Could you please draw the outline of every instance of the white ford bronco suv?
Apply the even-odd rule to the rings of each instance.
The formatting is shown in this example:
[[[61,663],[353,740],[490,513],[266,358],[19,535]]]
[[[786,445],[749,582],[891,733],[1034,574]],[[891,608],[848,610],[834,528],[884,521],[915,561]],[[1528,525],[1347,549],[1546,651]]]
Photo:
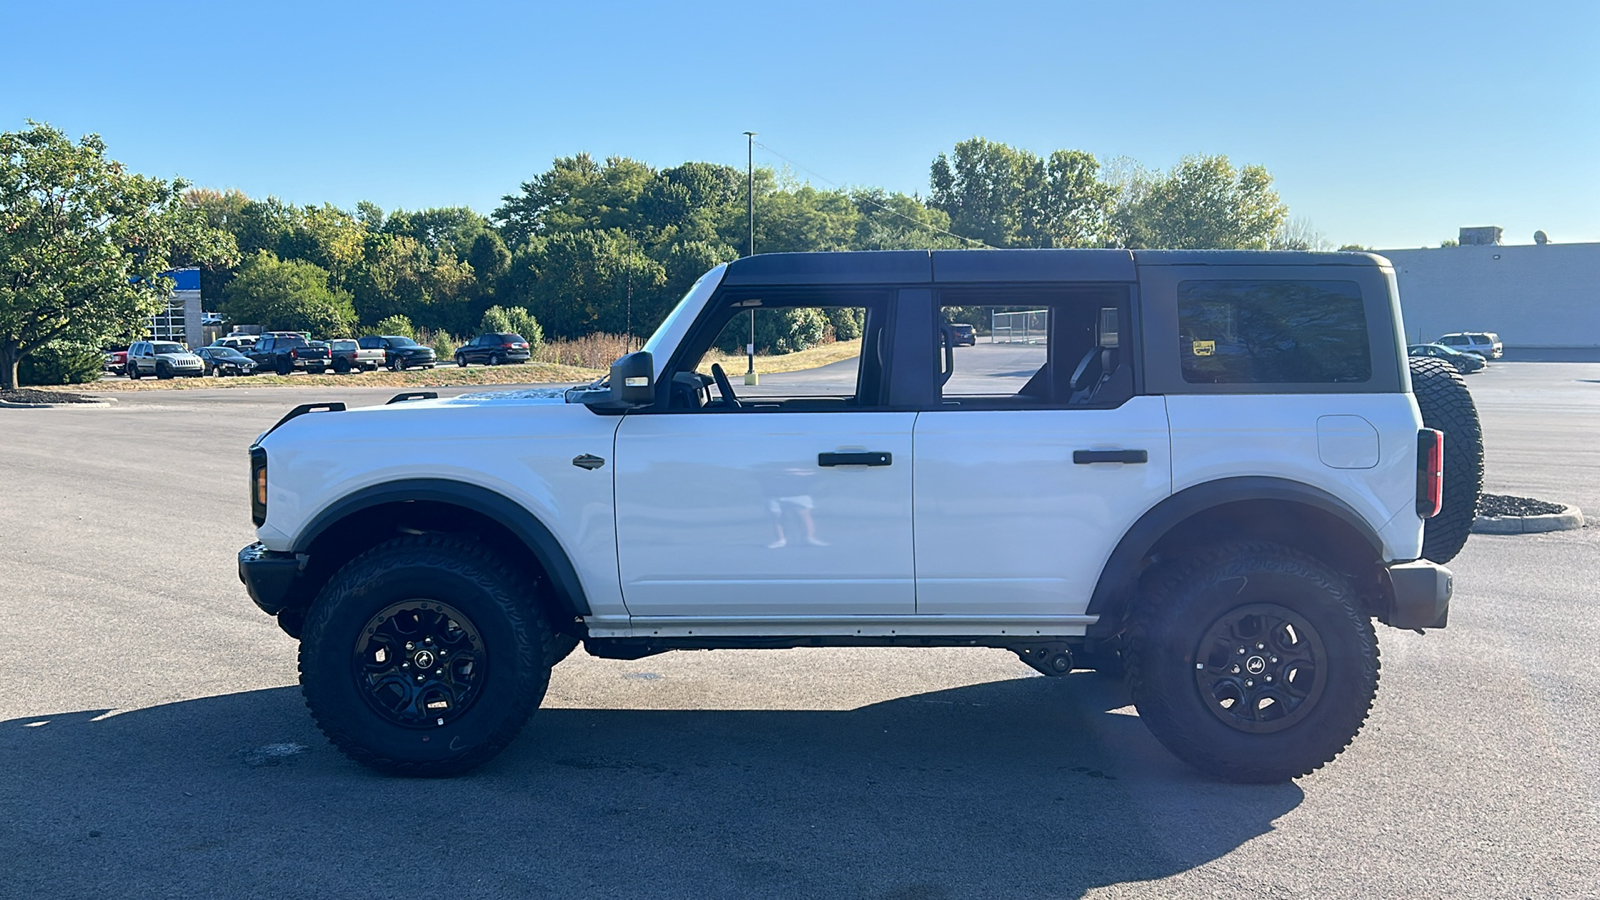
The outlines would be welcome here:
[[[1008,648],[1046,676],[1088,667],[1125,673],[1137,711],[1165,747],[1202,771],[1234,781],[1279,781],[1311,772],[1340,754],[1365,722],[1380,669],[1373,620],[1404,629],[1443,628],[1452,587],[1447,562],[1466,540],[1482,479],[1477,415],[1458,375],[1433,359],[1408,367],[1393,271],[1383,258],[1362,253],[1022,250],[761,254],[715,268],[696,283],[643,348],[614,362],[609,378],[584,388],[435,397],[423,391],[355,411],[336,403],[297,407],[250,448],[252,512],[260,540],[239,553],[239,573],[253,600],[299,641],[302,691],[317,724],[343,753],[380,771],[422,775],[461,773],[503,750],[542,701],[551,668],[581,643],[594,656],[630,660],[670,650],[855,646]],[[738,361],[750,337],[781,352],[833,337],[826,364],[735,386],[717,360]],[[978,323],[976,344],[959,347],[952,323]]]

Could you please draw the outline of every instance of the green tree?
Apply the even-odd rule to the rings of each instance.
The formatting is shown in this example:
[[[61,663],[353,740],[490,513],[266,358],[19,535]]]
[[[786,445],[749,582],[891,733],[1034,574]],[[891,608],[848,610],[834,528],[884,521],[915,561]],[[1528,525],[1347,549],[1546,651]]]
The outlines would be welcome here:
[[[473,308],[469,289],[475,284],[472,268],[450,253],[434,254],[411,236],[391,234],[369,235],[363,264],[359,268],[353,291],[355,307],[362,322],[374,322],[392,315],[405,315],[420,327],[455,332],[469,330],[481,313]]]
[[[577,337],[595,332],[620,333],[643,333],[656,324],[635,315],[635,303],[656,298],[666,279],[663,266],[645,254],[635,240],[618,230],[569,232],[552,236],[546,244],[534,285],[536,304],[533,308],[547,331],[561,337]]]
[[[961,249],[975,246],[975,242],[952,236],[950,218],[944,211],[928,207],[917,197],[875,189],[856,189],[849,194],[859,214],[856,231],[851,242],[852,249],[865,250],[936,249]]]
[[[410,319],[402,315],[390,315],[376,322],[373,328],[373,333],[388,336],[402,336],[415,339],[416,330]]]
[[[386,234],[404,235],[411,238],[434,253],[449,252],[459,258],[466,258],[475,239],[489,227],[489,221],[482,215],[466,207],[443,207],[410,212],[398,209],[390,215],[379,230]]]
[[[656,175],[647,164],[624,157],[609,157],[602,166],[584,153],[569,157],[556,158],[550,169],[521,186],[521,194],[503,196],[503,205],[492,214],[509,246],[519,246],[533,236],[576,231],[602,231],[616,229],[632,234],[638,231],[635,209],[645,188]]]
[[[530,345],[530,350],[537,350],[544,342],[543,329],[535,317],[526,309],[519,307],[506,308],[499,306],[493,306],[486,310],[480,323],[480,333],[514,333],[523,336]]]
[[[173,282],[162,276],[177,256],[208,263],[224,262],[238,252],[229,234],[208,224],[205,214],[181,200],[187,183],[134,175],[106,156],[104,143],[94,134],[75,142],[50,125],[30,122],[28,130],[0,133],[0,388],[16,388],[19,361],[53,341],[98,347],[114,337],[134,334],[147,328],[147,317],[162,308]]]
[[[947,214],[954,232],[994,247],[1072,247],[1101,246],[1111,238],[1109,221],[1117,191],[1099,178],[1099,164],[1091,153],[1057,149],[1045,160],[1028,151],[977,137],[958,143],[949,157],[941,152],[932,165],[930,206]]]
[[[1124,201],[1119,208],[1114,223],[1121,245],[1136,248],[1211,249],[1268,249],[1287,218],[1287,209],[1272,186],[1272,177],[1263,166],[1251,165],[1236,170],[1226,156],[1187,156],[1168,173],[1153,175],[1140,172],[1123,184]]]
[[[495,232],[486,229],[480,231],[473,239],[465,257],[482,289],[480,293],[492,293],[492,286],[508,272],[512,256],[501,237]]]
[[[223,309],[232,321],[260,325],[266,330],[304,331],[315,335],[334,336],[348,332],[355,323],[355,312],[349,293],[329,287],[329,274],[319,266],[303,260],[281,260],[267,251],[258,251],[243,267],[227,289]]]

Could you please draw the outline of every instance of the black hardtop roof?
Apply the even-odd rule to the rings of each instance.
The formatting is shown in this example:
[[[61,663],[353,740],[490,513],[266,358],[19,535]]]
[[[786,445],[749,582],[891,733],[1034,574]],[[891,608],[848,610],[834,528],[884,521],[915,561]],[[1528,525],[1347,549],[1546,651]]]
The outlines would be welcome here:
[[[1079,282],[1135,282],[1137,266],[1185,266],[1208,265],[1249,266],[1325,265],[1370,267],[1389,263],[1373,254],[1343,252],[1208,250],[1015,249],[1009,250],[856,251],[760,254],[730,262],[722,283],[731,286],[854,284],[889,284],[1070,281]]]

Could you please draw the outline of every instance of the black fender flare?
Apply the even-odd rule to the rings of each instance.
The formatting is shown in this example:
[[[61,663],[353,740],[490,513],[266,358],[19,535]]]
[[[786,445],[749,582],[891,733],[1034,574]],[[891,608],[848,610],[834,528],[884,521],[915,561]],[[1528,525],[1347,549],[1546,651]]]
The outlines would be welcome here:
[[[1371,545],[1376,561],[1382,558],[1382,539],[1356,510],[1339,498],[1319,488],[1287,479],[1268,476],[1240,476],[1220,479],[1191,486],[1173,494],[1154,505],[1127,531],[1104,565],[1087,609],[1088,614],[1103,616],[1125,598],[1122,594],[1138,582],[1143,561],[1160,540],[1181,523],[1207,510],[1236,502],[1263,500],[1299,503],[1330,514],[1348,525]]]
[[[343,497],[318,513],[296,537],[292,549],[294,553],[306,553],[326,530],[345,518],[366,509],[395,502],[426,501],[452,505],[493,518],[520,539],[539,563],[550,580],[559,600],[573,616],[589,616],[591,612],[582,584],[566,552],[547,526],[527,508],[492,489],[449,479],[419,479],[391,481],[365,488]]]

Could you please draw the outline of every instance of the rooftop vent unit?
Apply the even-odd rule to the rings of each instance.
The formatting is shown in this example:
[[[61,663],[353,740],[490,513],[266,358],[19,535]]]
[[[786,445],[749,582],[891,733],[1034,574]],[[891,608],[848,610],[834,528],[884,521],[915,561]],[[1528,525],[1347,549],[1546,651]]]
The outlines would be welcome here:
[[[1502,228],[1497,226],[1481,226],[1479,227],[1463,227],[1459,229],[1459,236],[1458,243],[1463,246],[1472,245],[1500,245],[1502,241]]]

